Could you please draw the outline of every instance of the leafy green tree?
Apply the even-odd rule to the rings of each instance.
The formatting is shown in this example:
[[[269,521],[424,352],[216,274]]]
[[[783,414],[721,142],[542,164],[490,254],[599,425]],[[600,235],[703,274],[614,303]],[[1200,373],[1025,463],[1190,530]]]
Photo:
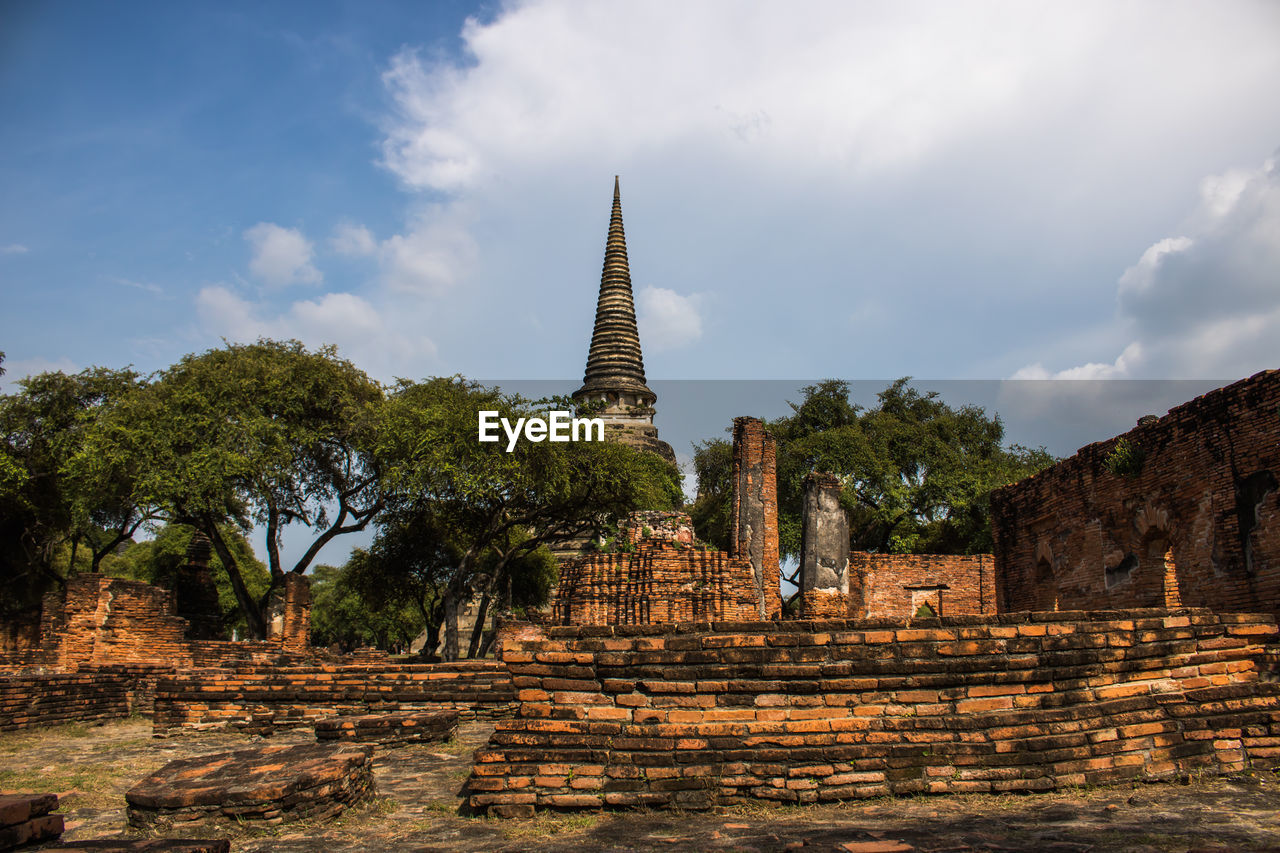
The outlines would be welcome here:
[[[92,482],[82,481],[68,471],[68,464],[83,448],[105,412],[139,387],[140,381],[134,371],[93,368],[74,374],[50,372],[23,379],[18,392],[0,397],[0,583],[5,611],[21,611],[36,607],[44,591],[81,567],[97,571],[102,560],[134,535],[152,516],[148,508],[133,499],[131,471],[104,463],[112,475]]]
[[[804,477],[813,470],[840,475],[844,486],[842,501],[850,517],[851,547],[856,550],[904,553],[982,553],[992,549],[988,495],[995,488],[1028,476],[1055,461],[1045,450],[1002,446],[1003,425],[977,406],[950,407],[933,392],[921,393],[904,377],[878,394],[878,405],[866,411],[850,401],[848,384],[834,379],[804,388],[801,403],[791,404],[792,414],[767,424],[778,445],[777,461],[780,545],[783,556],[799,556]],[[699,497],[694,518],[713,521],[706,533],[700,526],[698,535],[719,542],[714,520],[727,515],[730,500],[731,452],[728,441],[714,440],[697,447],[694,464],[699,473]]]
[[[318,646],[336,646],[346,653],[363,646],[371,646],[390,651],[405,650],[423,629],[421,613],[409,603],[390,597],[373,600],[367,596],[367,590],[353,582],[352,562],[342,567],[317,565],[312,572],[311,592],[312,608],[312,643]]]
[[[679,471],[656,456],[612,442],[534,442],[521,439],[509,453],[504,442],[478,442],[478,412],[489,409],[514,424],[518,418],[544,415],[547,409],[566,409],[564,400],[535,403],[457,378],[438,378],[419,383],[402,382],[389,400],[379,429],[379,458],[385,460],[390,506],[400,519],[426,514],[444,542],[457,555],[442,591],[446,660],[461,656],[457,611],[470,598],[479,596],[479,616],[466,655],[475,657],[484,645],[482,629],[496,596],[503,596],[510,607],[518,577],[546,570],[547,559],[533,555],[548,544],[603,532],[612,520],[633,509],[677,507],[681,500]]]
[[[103,560],[101,569],[105,574],[137,580],[173,589],[180,571],[187,561],[187,551],[196,529],[188,525],[166,524],[150,539],[134,542]],[[223,524],[219,532],[235,559],[238,568],[251,594],[258,597],[265,595],[270,585],[270,576],[266,566],[255,556],[251,544],[234,524]],[[246,623],[220,558],[215,552],[211,557],[209,567],[217,590],[224,627],[229,631],[245,632]]]
[[[286,572],[304,573],[322,547],[338,536],[364,529],[383,506],[378,467],[372,452],[383,393],[380,385],[328,347],[311,353],[300,342],[262,340],[250,345],[235,344],[186,357],[108,409],[72,462],[73,475],[86,484],[109,481],[122,466],[133,472],[132,499],[170,521],[193,525],[208,536],[223,565],[252,637],[265,637],[267,596],[254,596],[222,531],[227,520],[264,529],[272,590],[282,582]],[[313,530],[312,544],[291,567],[283,566],[279,549],[282,529],[292,524]]]

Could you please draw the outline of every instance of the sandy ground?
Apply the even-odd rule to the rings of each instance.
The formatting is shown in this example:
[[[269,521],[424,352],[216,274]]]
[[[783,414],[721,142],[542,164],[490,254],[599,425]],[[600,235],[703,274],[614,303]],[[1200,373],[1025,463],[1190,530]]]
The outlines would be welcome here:
[[[459,816],[460,792],[469,772],[471,752],[487,740],[490,724],[464,724],[455,743],[380,751],[374,760],[378,798],[325,824],[290,824],[271,829],[233,827],[189,829],[173,835],[231,838],[233,851],[354,851],[741,851],[813,850],[852,853],[890,853],[910,851],[1208,851],[1280,851],[1280,774],[1262,773],[1190,780],[1188,784],[1124,785],[1050,794],[888,798],[844,804],[798,807],[761,806],[724,808],[713,812],[618,812],[541,815],[528,821]],[[256,739],[221,732],[154,740],[147,720],[136,719],[97,726],[72,726],[0,736],[0,792],[59,792],[67,825],[64,841],[139,836],[126,827],[124,791],[169,760],[246,747]],[[310,742],[314,736],[308,728],[274,737],[273,742]]]

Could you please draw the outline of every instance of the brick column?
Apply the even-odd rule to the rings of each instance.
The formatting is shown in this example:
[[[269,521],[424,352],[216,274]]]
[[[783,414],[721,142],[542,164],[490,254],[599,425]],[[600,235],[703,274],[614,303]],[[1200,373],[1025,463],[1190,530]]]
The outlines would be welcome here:
[[[847,616],[848,610],[849,576],[849,531],[847,515],[840,503],[842,487],[838,478],[830,474],[813,472],[806,476],[804,483],[800,569],[802,616],[810,618]]]
[[[764,619],[778,618],[781,611],[776,485],[776,451],[774,439],[766,433],[763,422],[756,418],[740,417],[734,419],[733,446],[733,515],[731,519],[730,550],[734,556],[747,559],[753,567],[759,618]]]
[[[268,638],[280,642],[283,652],[301,652],[309,648],[310,599],[308,579],[303,575],[291,572],[285,575],[282,585],[273,591],[270,598],[268,625]]]

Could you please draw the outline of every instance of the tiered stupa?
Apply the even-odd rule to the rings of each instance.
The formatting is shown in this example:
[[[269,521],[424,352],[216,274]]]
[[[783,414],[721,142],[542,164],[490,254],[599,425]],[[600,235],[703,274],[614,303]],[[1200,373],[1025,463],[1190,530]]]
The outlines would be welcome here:
[[[573,398],[578,405],[602,404],[602,408],[592,414],[605,420],[607,437],[635,447],[657,453],[672,464],[677,462],[671,446],[660,440],[653,420],[657,395],[647,386],[637,325],[621,211],[619,183],[615,176],[612,212],[608,233],[594,328],[582,387],[573,393]]]

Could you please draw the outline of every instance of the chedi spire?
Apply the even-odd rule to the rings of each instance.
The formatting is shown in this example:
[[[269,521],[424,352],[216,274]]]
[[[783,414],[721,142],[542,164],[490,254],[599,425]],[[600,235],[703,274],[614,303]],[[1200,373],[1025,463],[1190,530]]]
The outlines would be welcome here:
[[[674,463],[675,456],[669,445],[658,440],[653,421],[656,394],[647,386],[636,317],[621,209],[619,182],[615,175],[613,199],[593,332],[582,386],[571,395],[579,405],[596,404],[600,410],[594,414],[604,419],[608,432],[619,440],[654,451]]]
[[[615,175],[614,194],[594,326],[584,378],[584,385],[573,396],[597,396],[600,392],[627,391],[652,398],[654,393],[647,387],[637,325],[621,209],[619,182]]]

